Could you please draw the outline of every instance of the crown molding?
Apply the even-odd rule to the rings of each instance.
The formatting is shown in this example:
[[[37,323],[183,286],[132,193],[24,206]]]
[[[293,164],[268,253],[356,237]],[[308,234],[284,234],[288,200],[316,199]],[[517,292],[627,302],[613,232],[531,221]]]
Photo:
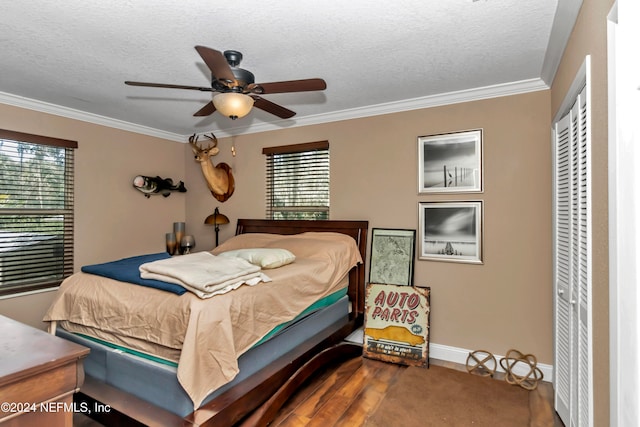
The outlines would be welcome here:
[[[561,62],[564,51],[574,27],[583,2],[583,0],[559,0],[557,6],[541,72],[541,77],[544,82],[551,86]]]
[[[303,117],[230,129],[225,131],[221,130],[215,130],[216,135],[224,137],[229,136],[255,133],[334,122],[375,116],[394,113],[461,103],[526,93],[550,89],[542,79],[537,78],[514,82],[434,95],[392,102]]]
[[[78,110],[62,106],[2,92],[0,92],[0,103],[72,119],[137,133],[174,141],[185,142],[185,137],[182,135],[165,131],[99,115]]]
[[[428,96],[326,113],[267,123],[257,124],[225,130],[218,129],[214,130],[217,136],[224,137],[244,134],[248,134],[348,120],[454,104],[526,93],[549,89],[548,85],[541,79],[531,79],[520,81]],[[190,135],[181,135],[111,118],[6,93],[0,92],[0,102],[5,104],[78,120],[183,143],[187,142]]]

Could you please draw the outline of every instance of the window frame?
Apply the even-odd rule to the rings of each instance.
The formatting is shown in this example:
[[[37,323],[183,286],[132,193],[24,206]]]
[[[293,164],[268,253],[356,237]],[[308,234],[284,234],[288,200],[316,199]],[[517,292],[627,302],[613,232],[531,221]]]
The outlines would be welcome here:
[[[73,273],[74,263],[74,178],[75,156],[74,150],[78,148],[78,141],[76,141],[26,133],[4,129],[0,129],[0,140],[33,145],[39,145],[65,149],[64,182],[63,209],[50,207],[44,208],[23,207],[15,208],[0,208],[0,216],[17,216],[58,215],[62,215],[62,251],[60,256],[53,255],[47,259],[61,261],[60,278],[35,280],[35,281],[22,284],[18,283],[6,286],[0,276],[0,297],[10,297],[55,288],[67,277]],[[36,268],[37,262],[28,266]],[[13,188],[18,189],[19,185]],[[18,269],[23,266],[19,265]]]

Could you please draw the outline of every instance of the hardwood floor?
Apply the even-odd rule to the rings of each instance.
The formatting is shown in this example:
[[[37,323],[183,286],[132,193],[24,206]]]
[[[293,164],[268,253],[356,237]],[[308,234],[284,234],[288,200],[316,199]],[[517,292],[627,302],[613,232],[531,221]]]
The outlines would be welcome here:
[[[355,427],[362,426],[367,418],[380,403],[388,389],[398,378],[404,366],[358,357],[333,366],[314,376],[281,408],[278,415],[270,425],[272,427],[325,427],[334,426]],[[530,406],[532,417],[529,427],[564,427],[553,408],[553,389],[551,383],[541,382],[535,391],[530,393]],[[467,372],[465,366],[431,359],[431,364]],[[80,416],[74,418],[74,426],[95,427],[101,425]]]
[[[270,425],[276,427],[325,426],[358,426],[362,425],[368,414],[375,409],[384,396],[388,388],[393,384],[404,367],[387,363],[360,358],[354,358],[339,365],[332,367],[314,378],[293,397],[281,410],[277,418]]]
[[[370,413],[372,413],[381,401],[389,387],[395,382],[405,367],[398,365],[362,358],[356,358],[331,368],[311,379],[281,410],[271,425],[273,427],[362,426]],[[529,427],[564,427],[553,408],[553,389],[551,383],[541,382],[535,391],[530,393],[530,406],[532,417]],[[432,359],[431,364],[467,372],[462,365]]]

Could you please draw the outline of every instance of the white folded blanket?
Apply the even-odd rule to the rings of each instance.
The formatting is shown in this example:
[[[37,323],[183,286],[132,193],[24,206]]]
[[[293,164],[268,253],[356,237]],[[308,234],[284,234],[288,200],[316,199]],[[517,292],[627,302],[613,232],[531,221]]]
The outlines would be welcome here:
[[[244,284],[253,286],[261,282],[271,282],[270,278],[261,272],[259,266],[254,265],[243,259],[234,257],[218,257],[209,252],[198,252],[194,253],[151,262],[143,264],[139,267],[141,277],[147,279],[153,279],[177,284],[192,292],[201,298],[207,298],[233,290]]]

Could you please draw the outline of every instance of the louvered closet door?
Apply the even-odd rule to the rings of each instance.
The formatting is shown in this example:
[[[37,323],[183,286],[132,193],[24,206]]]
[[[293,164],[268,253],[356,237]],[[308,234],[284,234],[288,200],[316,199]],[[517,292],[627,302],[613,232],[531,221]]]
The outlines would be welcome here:
[[[556,328],[555,333],[555,406],[558,413],[565,423],[570,419],[570,406],[572,390],[571,360],[572,356],[572,333],[573,318],[570,304],[571,298],[571,231],[571,140],[570,115],[566,115],[556,125],[556,131],[555,200],[555,282],[557,295],[555,307]]]
[[[592,387],[591,316],[591,270],[590,191],[589,120],[586,90],[582,90],[568,114],[555,124],[555,267],[554,272],[557,295],[555,308],[556,324],[555,338],[556,344],[555,370],[556,409],[566,426],[592,426]]]

